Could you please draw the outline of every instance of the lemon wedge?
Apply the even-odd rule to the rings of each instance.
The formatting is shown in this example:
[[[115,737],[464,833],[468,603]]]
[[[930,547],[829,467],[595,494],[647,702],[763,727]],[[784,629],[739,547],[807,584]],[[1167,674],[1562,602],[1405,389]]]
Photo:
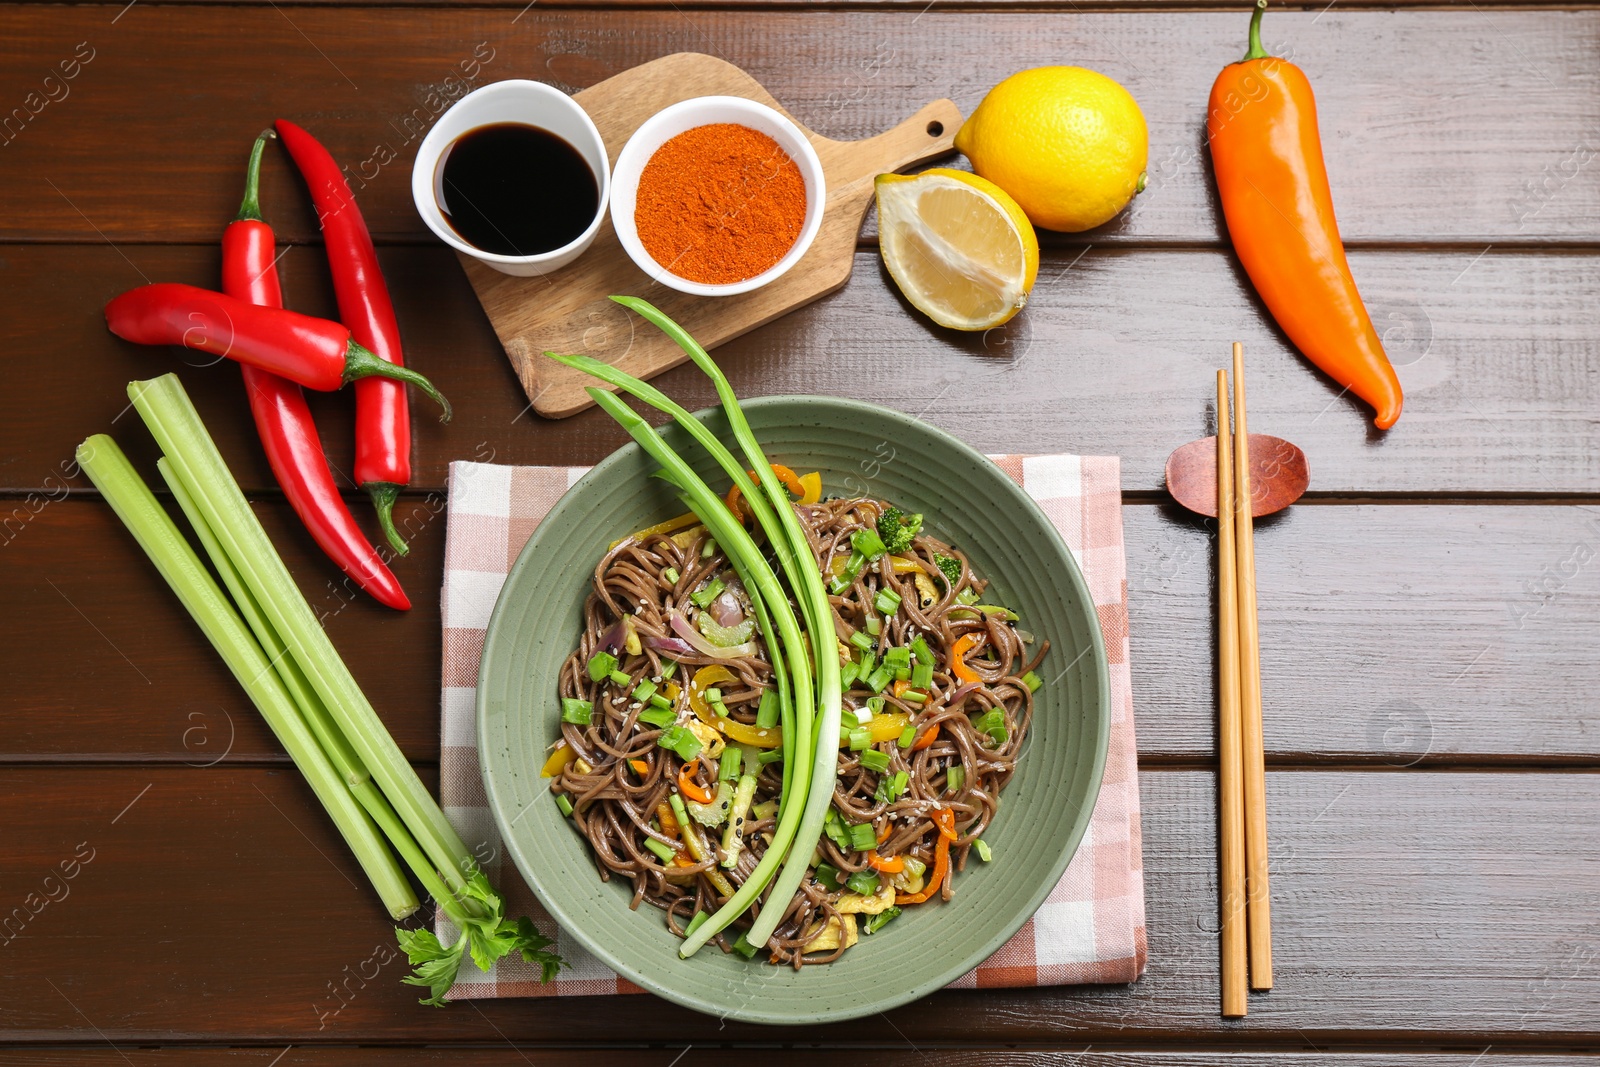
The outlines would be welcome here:
[[[1039,256],[1037,237],[1027,217],[1015,200],[993,183],[968,172],[939,168],[910,176],[883,174],[875,182],[882,256],[889,272],[908,300],[942,327],[979,332],[1005,323],[1023,307],[1037,275]]]

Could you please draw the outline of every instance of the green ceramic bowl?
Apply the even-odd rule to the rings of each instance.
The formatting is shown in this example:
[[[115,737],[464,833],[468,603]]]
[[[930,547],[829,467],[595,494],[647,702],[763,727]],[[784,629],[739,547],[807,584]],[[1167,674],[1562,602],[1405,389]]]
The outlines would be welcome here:
[[[976,570],[993,581],[994,599],[1019,611],[1027,629],[1052,641],[1027,746],[987,839],[994,862],[973,861],[955,879],[955,899],[914,907],[877,934],[863,938],[835,963],[793,970],[720,952],[712,945],[683,961],[658,909],[629,910],[625,883],[600,881],[585,843],[562,816],[539,773],[545,750],[559,735],[556,693],[558,667],[574,646],[594,566],[611,540],[683,511],[642,450],[630,443],[604,460],[567,492],[538,527],[508,575],[485,638],[477,700],[479,747],[487,794],[508,852],[543,904],[566,931],[614,971],[669,1000],[712,1015],[768,1024],[819,1023],[873,1014],[927,995],[981,963],[1021,927],[1058,881],[1086,829],[1102,776],[1110,714],[1106,655],[1089,591],[1069,551],[1034,502],[985,457],[940,431],[905,415],[865,404],[822,397],[770,397],[744,403],[749,421],[769,457],[800,472],[820,470],[827,494],[872,494],[924,515],[932,533],[966,550]],[[665,436],[714,487],[726,482],[703,451],[673,426]],[[700,414],[721,440],[733,441],[720,410]]]

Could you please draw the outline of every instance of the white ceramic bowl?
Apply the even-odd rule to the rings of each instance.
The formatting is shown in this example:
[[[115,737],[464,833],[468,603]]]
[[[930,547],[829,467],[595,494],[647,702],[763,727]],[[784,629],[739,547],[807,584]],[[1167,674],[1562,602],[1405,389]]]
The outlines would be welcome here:
[[[805,254],[820,228],[826,194],[822,164],[814,148],[797,126],[772,108],[742,97],[710,96],[681,101],[662,110],[643,123],[620,151],[611,182],[611,219],[619,242],[636,265],[654,280],[681,292],[705,296],[736,295],[758,289],[786,273]],[[772,137],[797,164],[806,184],[807,212],[799,235],[787,254],[764,273],[739,282],[723,284],[698,283],[676,276],[650,256],[638,237],[634,216],[640,174],[655,152],[670,139],[693,128],[716,123],[737,123]]]
[[[442,114],[420,145],[413,167],[412,189],[415,206],[428,227],[446,244],[506,274],[524,276],[544,274],[571,263],[592,244],[605,217],[610,187],[610,166],[603,140],[589,116],[569,95],[541,82],[516,79],[491,83],[463,97]],[[538,126],[568,141],[582,156],[596,177],[599,195],[594,218],[580,236],[560,248],[534,255],[514,256],[486,252],[463,240],[450,225],[439,206],[440,161],[457,138],[478,127],[500,123],[519,123]]]

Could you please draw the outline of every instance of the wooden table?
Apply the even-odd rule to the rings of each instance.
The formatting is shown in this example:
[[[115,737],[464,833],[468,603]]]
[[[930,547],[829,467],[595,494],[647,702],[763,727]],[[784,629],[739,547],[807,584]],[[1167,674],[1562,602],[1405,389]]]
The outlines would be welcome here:
[[[0,341],[7,381],[0,393],[0,655],[5,665],[0,764],[0,992],[5,1064],[454,1064],[466,1049],[488,1064],[695,1064],[710,1046],[759,1046],[763,1062],[871,1060],[886,1064],[1047,1061],[1060,1064],[1569,1065],[1600,1044],[1600,655],[1600,165],[1600,10],[1537,10],[1512,0],[1430,10],[1349,1],[1270,13],[1265,38],[1312,77],[1350,259],[1408,391],[1405,418],[1386,436],[1292,352],[1262,313],[1224,241],[1202,144],[1204,101],[1216,69],[1244,50],[1244,5],[966,0],[959,11],[908,0],[752,10],[750,3],[492,4],[113,4],[0,9]],[[357,181],[395,295],[411,361],[456,400],[452,426],[417,421],[417,484],[401,508],[416,551],[396,566],[417,607],[401,617],[345,592],[286,508],[255,443],[236,373],[183,367],[181,375],[326,626],[426,778],[437,766],[443,475],[450,459],[586,464],[624,439],[594,411],[556,424],[532,417],[454,258],[425,233],[409,202],[409,164],[422,130],[466,82],[534,76],[574,90],[655,56],[703,50],[744,65],[803,121],[826,136],[861,138],[946,94],[968,112],[996,80],[1022,67],[1070,61],[1108,72],[1132,89],[1151,125],[1150,188],[1105,231],[1049,240],[1030,308],[1001,334],[955,337],[911,313],[881,270],[870,223],[846,289],[720,350],[740,392],[855,395],[921,416],[983,449],[1114,453],[1123,456],[1151,966],[1136,986],[942,993],[879,1018],[800,1031],[724,1025],[652,998],[477,1002],[425,1010],[392,967],[339,1002],[331,991],[392,937],[358,871],[258,717],[69,457],[83,436],[110,430],[149,471],[151,439],[124,406],[123,382],[172,368],[177,357],[116,342],[100,320],[106,298],[146,279],[216,284],[218,232],[235,211],[248,143],[275,116],[293,117],[320,135]],[[1311,457],[1312,494],[1258,531],[1278,984],[1241,1022],[1218,1018],[1209,532],[1166,504],[1159,473],[1170,449],[1206,431],[1212,378],[1236,338],[1252,356],[1251,427],[1296,439]],[[284,158],[270,155],[262,198],[287,247],[280,265],[292,305],[328,315],[333,305],[315,222]],[[339,470],[350,464],[348,397],[316,404]],[[660,383],[693,407],[712,400],[703,380],[680,369]],[[46,877],[77,856],[71,882]]]

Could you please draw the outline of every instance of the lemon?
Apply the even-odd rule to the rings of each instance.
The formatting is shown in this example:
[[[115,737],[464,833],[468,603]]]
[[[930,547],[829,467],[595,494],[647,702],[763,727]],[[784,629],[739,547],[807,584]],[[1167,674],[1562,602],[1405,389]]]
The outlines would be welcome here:
[[[1038,240],[1022,208],[995,184],[967,172],[939,168],[911,176],[884,174],[876,178],[881,251],[888,271],[910,302],[940,325],[961,330],[984,330],[1005,323],[1023,307],[1037,275],[1039,256]]]
[[[1050,230],[1077,232],[1101,225],[1119,213],[1143,186],[1148,147],[1148,129],[1138,104],[1122,85],[1104,75],[1080,67],[1054,66],[1024,70],[995,85],[958,132],[954,146],[969,158],[975,171],[1012,195],[1035,225]]]

